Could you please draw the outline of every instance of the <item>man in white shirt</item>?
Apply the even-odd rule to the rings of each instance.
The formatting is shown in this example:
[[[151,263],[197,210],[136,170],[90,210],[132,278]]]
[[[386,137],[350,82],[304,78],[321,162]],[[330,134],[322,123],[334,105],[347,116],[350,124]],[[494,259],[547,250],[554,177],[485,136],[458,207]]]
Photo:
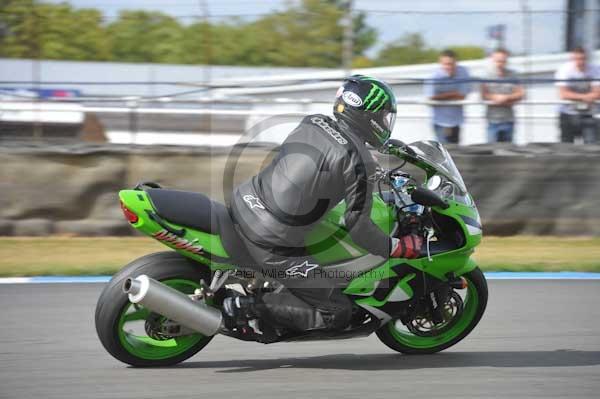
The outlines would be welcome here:
[[[587,55],[584,49],[576,46],[571,52],[571,62],[563,65],[557,70],[555,76],[560,99],[573,101],[569,104],[562,104],[559,109],[560,117],[561,141],[574,143],[575,137],[582,136],[585,144],[598,142],[600,134],[600,120],[594,117],[600,110],[596,102],[600,99],[600,68],[587,62]]]

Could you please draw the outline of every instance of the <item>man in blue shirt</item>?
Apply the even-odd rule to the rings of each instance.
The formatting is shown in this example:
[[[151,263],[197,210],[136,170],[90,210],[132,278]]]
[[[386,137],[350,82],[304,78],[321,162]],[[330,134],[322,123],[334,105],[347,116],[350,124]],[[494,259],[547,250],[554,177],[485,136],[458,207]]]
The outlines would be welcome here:
[[[464,100],[471,89],[470,77],[467,69],[457,65],[457,58],[455,53],[451,50],[446,50],[441,53],[439,58],[440,68],[435,71],[425,85],[425,95],[429,100],[438,101],[457,101]],[[432,105],[433,115],[433,128],[438,140],[442,143],[459,143],[460,131],[460,126],[464,120],[462,105],[437,105]]]

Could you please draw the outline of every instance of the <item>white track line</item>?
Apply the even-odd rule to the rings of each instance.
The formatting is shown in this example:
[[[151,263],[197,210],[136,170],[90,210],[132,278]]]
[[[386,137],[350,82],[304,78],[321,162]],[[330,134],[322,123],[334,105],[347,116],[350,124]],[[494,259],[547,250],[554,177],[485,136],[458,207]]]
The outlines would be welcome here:
[[[484,274],[488,280],[600,280],[600,273],[574,272],[528,272],[524,273],[518,272],[489,272]],[[105,283],[109,281],[112,276],[36,276],[34,277],[16,277],[0,278],[0,284],[26,284],[49,283]]]

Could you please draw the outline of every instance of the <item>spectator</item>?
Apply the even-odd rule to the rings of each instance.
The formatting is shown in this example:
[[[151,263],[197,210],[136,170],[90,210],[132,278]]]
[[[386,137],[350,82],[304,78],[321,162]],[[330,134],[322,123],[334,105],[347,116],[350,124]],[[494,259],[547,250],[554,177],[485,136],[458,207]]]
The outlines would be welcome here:
[[[430,100],[441,101],[457,101],[464,100],[471,89],[471,85],[469,81],[470,77],[467,69],[457,65],[457,58],[455,53],[450,50],[445,50],[440,55],[439,60],[440,68],[436,70],[430,78],[430,82],[425,85],[425,96]],[[464,118],[462,105],[436,105],[432,105],[433,113],[433,128],[438,140],[442,143],[458,143],[460,136],[460,126],[463,122]]]
[[[514,117],[513,104],[521,100],[525,96],[525,91],[523,87],[516,82],[516,75],[514,71],[506,67],[509,55],[509,53],[506,49],[500,48],[493,51],[491,55],[492,66],[486,76],[486,78],[496,81],[481,84],[481,95],[482,99],[489,102],[486,111],[486,118],[488,123],[487,130],[488,142],[512,142],[514,133]]]
[[[587,62],[587,56],[585,50],[579,46],[571,50],[571,62],[564,64],[556,71],[555,78],[560,81],[556,83],[561,99],[574,101],[569,104],[562,104],[559,109],[559,115],[561,135],[561,141],[573,143],[576,137],[583,137],[584,143],[594,143],[598,141],[600,128],[600,121],[592,116],[600,110],[595,101],[600,100],[600,81],[591,81],[583,79],[600,79],[600,68]]]

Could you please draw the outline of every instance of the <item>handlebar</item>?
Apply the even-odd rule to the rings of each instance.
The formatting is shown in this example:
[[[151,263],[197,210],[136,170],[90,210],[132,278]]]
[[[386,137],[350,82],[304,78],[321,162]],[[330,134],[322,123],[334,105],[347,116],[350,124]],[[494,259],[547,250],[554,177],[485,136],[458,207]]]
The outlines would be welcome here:
[[[410,198],[414,204],[430,207],[435,206],[446,210],[449,206],[446,200],[445,200],[435,192],[427,188],[419,187],[415,180],[408,174],[397,170],[400,167],[389,170],[379,167],[376,168],[376,176],[379,185],[382,181],[391,187],[392,191],[399,200],[403,196],[399,191],[399,189],[403,190],[406,195],[410,195]],[[405,179],[400,186],[397,184],[398,180],[403,178]],[[415,183],[409,186],[411,180]],[[379,188],[380,194],[381,196],[381,188]]]

